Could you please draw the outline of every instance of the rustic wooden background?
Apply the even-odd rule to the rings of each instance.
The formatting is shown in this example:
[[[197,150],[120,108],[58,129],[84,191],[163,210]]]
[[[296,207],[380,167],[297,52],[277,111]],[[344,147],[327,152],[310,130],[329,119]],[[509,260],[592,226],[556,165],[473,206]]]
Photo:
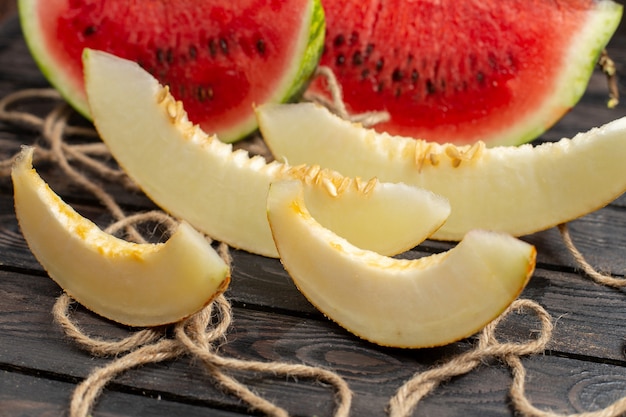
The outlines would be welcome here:
[[[235,322],[221,351],[226,356],[314,365],[336,370],[348,381],[355,394],[352,416],[382,416],[390,395],[415,372],[423,371],[474,346],[473,338],[437,349],[407,350],[381,348],[359,340],[324,318],[299,294],[278,261],[234,250],[233,282],[227,293],[234,309]],[[538,268],[522,297],[540,302],[556,320],[555,334],[545,353],[523,359],[529,374],[528,395],[537,406],[563,413],[597,410],[626,395],[626,359],[624,353],[626,329],[626,292],[594,284],[579,270],[554,229],[524,237],[539,248]],[[0,177],[0,416],[62,416],[67,414],[68,399],[74,387],[96,367],[108,363],[109,359],[94,358],[74,345],[52,321],[50,310],[60,291],[30,253],[21,236],[12,208],[12,189],[9,179]],[[183,359],[144,367],[116,378],[98,404],[94,415],[126,416],[135,415],[238,416],[251,414],[239,400],[221,392],[195,363]],[[507,393],[511,379],[507,368],[497,361],[489,361],[466,376],[455,378],[428,397],[413,415],[420,416],[512,416]],[[623,277],[626,270],[626,195],[607,207],[571,223],[573,238],[592,264],[604,271]],[[22,40],[12,1],[0,1],[0,26],[0,97],[17,90],[48,85],[33,62]],[[234,373],[240,380],[297,416],[332,415],[332,392],[321,384],[305,380],[297,381],[246,373]],[[582,102],[540,140],[555,140],[626,115],[625,99],[615,110],[606,109],[606,84],[602,74],[596,73]],[[84,215],[105,226],[111,219],[97,202],[72,185],[55,166],[43,166],[40,171],[53,188]],[[16,151],[21,144],[39,141],[39,133],[0,121],[0,157],[5,157]],[[87,332],[105,337],[120,337],[130,330],[114,325],[77,307],[75,314]],[[500,338],[525,341],[537,331],[535,320],[514,315],[500,330]],[[117,199],[129,210],[138,211],[154,207],[144,196],[114,189]],[[626,32],[622,29],[609,48],[621,74],[626,70]],[[450,248],[448,244],[428,241],[406,255],[421,256]],[[36,105],[44,112],[48,103]]]

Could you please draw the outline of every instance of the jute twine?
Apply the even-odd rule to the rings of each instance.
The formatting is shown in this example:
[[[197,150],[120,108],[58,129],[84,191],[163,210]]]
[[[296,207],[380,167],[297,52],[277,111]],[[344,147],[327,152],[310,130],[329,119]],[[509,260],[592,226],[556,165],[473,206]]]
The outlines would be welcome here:
[[[335,417],[348,417],[352,399],[352,392],[343,378],[331,371],[318,367],[299,364],[245,360],[224,357],[218,354],[215,343],[225,340],[227,331],[232,321],[231,305],[223,295],[195,315],[174,325],[174,337],[168,337],[166,329],[151,328],[140,330],[125,339],[113,341],[88,336],[69,316],[70,297],[64,293],[57,300],[53,308],[54,319],[71,339],[94,356],[112,356],[117,358],[108,364],[93,371],[74,391],[70,405],[70,417],[88,416],[104,386],[120,373],[142,365],[176,359],[186,355],[200,361],[209,375],[215,380],[218,386],[248,404],[250,409],[274,416],[288,416],[287,411],[262,397],[230,375],[226,371],[247,371],[288,377],[292,379],[310,379],[329,384],[336,392],[336,402]],[[23,100],[42,99],[60,100],[56,92],[47,89],[21,91],[6,97],[0,101],[0,120],[38,131],[45,143],[35,147],[35,162],[49,161],[56,164],[72,182],[96,196],[117,221],[105,230],[112,234],[123,228],[129,240],[140,242],[146,241],[134,226],[139,222],[157,221],[171,228],[175,227],[177,222],[158,210],[128,216],[108,192],[85,173],[70,164],[70,160],[80,164],[83,169],[106,181],[115,181],[131,188],[137,189],[123,172],[108,165],[106,161],[110,156],[102,143],[70,145],[63,138],[74,135],[97,137],[93,130],[68,125],[68,119],[72,110],[61,100],[45,118],[41,118],[30,113],[11,110],[12,106]],[[16,155],[0,161],[0,175],[8,176]],[[222,244],[219,248],[220,254],[227,263],[232,264],[227,246]],[[95,157],[104,157],[105,161],[99,160]]]
[[[325,84],[329,97],[323,94],[319,94],[311,90],[307,90],[302,98],[307,101],[317,102],[344,119],[359,123],[365,127],[370,127],[388,121],[390,117],[389,113],[385,111],[376,111],[360,113],[350,113],[346,107],[343,97],[343,92],[341,86],[332,70],[328,67],[324,66],[317,66],[314,77],[322,80]]]
[[[224,343],[233,319],[231,305],[223,294],[214,302],[193,316],[169,327],[140,329],[119,340],[107,340],[89,335],[72,319],[70,312],[73,300],[64,293],[57,300],[53,308],[53,317],[70,339],[94,356],[114,358],[107,364],[95,369],[75,389],[70,402],[70,417],[88,416],[104,387],[121,373],[146,364],[175,360],[186,356],[202,366],[218,387],[240,399],[252,409],[271,416],[287,416],[288,412],[260,396],[227,372],[242,371],[316,380],[330,385],[335,391],[335,416],[349,416],[353,393],[344,379],[334,372],[318,367],[299,364],[245,360],[223,357],[218,348]],[[161,211],[133,214],[126,214],[101,184],[92,179],[119,184],[133,190],[139,190],[124,173],[110,164],[111,157],[103,143],[96,141],[85,143],[69,143],[68,138],[73,136],[98,137],[93,128],[73,126],[67,123],[72,112],[53,89],[19,91],[0,100],[0,120],[40,132],[43,143],[36,145],[35,163],[52,162],[62,169],[71,181],[96,196],[116,220],[105,230],[110,233],[124,232],[130,240],[141,242],[146,241],[136,227],[141,222],[159,222],[171,230],[179,223]],[[511,403],[520,415],[554,417],[563,415],[536,409],[525,394],[526,371],[521,357],[544,352],[551,338],[553,326],[549,314],[534,301],[521,299],[515,301],[507,311],[483,329],[474,348],[424,372],[417,373],[399,388],[388,404],[388,414],[393,417],[409,417],[421,400],[439,386],[452,378],[468,373],[491,358],[501,361],[510,368],[513,379],[510,389]],[[525,343],[499,342],[496,337],[497,326],[509,315],[516,312],[533,313],[539,321],[538,336]],[[600,284],[622,287],[622,280],[595,272],[572,243],[566,224],[558,227],[568,248],[584,272]],[[58,102],[45,117],[11,109],[21,102],[46,99]],[[572,415],[590,417],[611,417],[626,413],[626,399],[622,399],[599,411]],[[0,177],[9,176],[15,156],[0,159]],[[372,114],[358,117],[368,123],[383,120],[386,115]],[[228,247],[222,244],[218,248],[222,257],[231,265]],[[261,152],[267,152],[258,139],[251,145]]]

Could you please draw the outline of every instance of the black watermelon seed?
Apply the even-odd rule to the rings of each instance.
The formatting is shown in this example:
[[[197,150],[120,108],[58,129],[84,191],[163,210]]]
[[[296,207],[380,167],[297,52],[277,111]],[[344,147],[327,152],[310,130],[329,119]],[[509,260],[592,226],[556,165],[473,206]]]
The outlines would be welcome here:
[[[375,65],[376,71],[380,72],[383,69],[384,65],[384,60],[383,58],[379,58],[379,59],[376,63],[376,67]]]
[[[335,47],[339,47],[343,45],[345,42],[345,38],[343,34],[338,34],[335,38],[333,42],[333,44]]]
[[[196,91],[196,97],[198,101],[202,102],[213,99],[213,89],[209,86],[205,87],[198,87]]]
[[[377,84],[376,88],[376,92],[381,93],[383,91],[384,87],[384,83],[385,82],[381,81]]]
[[[368,57],[369,57],[373,51],[375,46],[371,43],[370,43],[366,45],[365,56]]]
[[[402,80],[404,76],[404,75],[401,69],[397,68],[392,72],[392,81],[397,82],[403,81]]]
[[[428,79],[426,82],[426,91],[428,95],[431,95],[435,93],[436,91],[436,89],[434,83],[433,84],[432,80]]]
[[[484,84],[485,80],[484,72],[480,71],[476,74],[476,79],[480,84]]]
[[[336,58],[336,65],[339,66],[343,66],[345,62],[345,56],[342,54],[338,54]]]
[[[168,64],[172,64],[174,60],[174,56],[173,51],[171,48],[169,48],[166,53],[166,60]]]
[[[215,57],[217,53],[217,44],[215,40],[216,39],[211,38],[208,43],[208,46],[211,57]]]
[[[415,69],[414,68],[411,74],[411,82],[414,84],[416,84],[419,79],[419,72]]]
[[[361,75],[362,80],[364,80],[368,78],[370,73],[370,70],[366,68],[362,70]]]
[[[156,56],[157,62],[162,63],[163,63],[165,59],[164,56],[164,52],[162,49],[158,48],[156,50]]]
[[[264,56],[266,52],[266,45],[263,39],[258,39],[255,46],[258,52],[261,56]]]
[[[197,49],[195,45],[190,45],[189,48],[189,57],[193,60],[195,60],[197,56]]]
[[[91,25],[85,28],[83,32],[83,35],[88,37],[93,35],[95,34],[97,30],[95,26]]]
[[[362,64],[363,62],[363,60],[362,55],[360,51],[356,51],[353,55],[352,60],[352,62],[354,66],[358,66]]]
[[[222,38],[219,39],[219,44],[220,48],[224,55],[228,55],[229,53],[229,47],[227,42],[226,39]]]

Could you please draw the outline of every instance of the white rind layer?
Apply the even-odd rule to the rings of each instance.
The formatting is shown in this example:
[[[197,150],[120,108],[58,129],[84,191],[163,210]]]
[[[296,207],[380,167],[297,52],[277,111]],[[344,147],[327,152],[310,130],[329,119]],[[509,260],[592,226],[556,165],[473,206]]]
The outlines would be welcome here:
[[[425,239],[444,222],[450,211],[446,200],[430,192],[403,184],[382,184],[377,181],[364,181],[346,178],[334,172],[321,170],[314,166],[294,167],[276,162],[268,163],[261,157],[251,157],[243,150],[233,152],[232,147],[207,134],[189,122],[180,102],[176,102],[156,80],[136,64],[102,52],[87,50],[85,54],[86,86],[95,126],[114,157],[129,175],[156,204],[175,216],[185,220],[213,238],[240,249],[270,257],[278,257],[266,216],[266,200],[270,182],[283,179],[299,179],[305,183],[307,201],[321,222],[356,244],[389,255],[400,253],[413,247]]]
[[[141,244],[124,241],[106,233],[89,220],[81,216],[55,194],[32,167],[32,148],[25,148],[12,171],[16,214],[22,232],[32,252],[53,280],[78,302],[99,315],[127,325],[138,326],[154,326],[176,322],[200,310],[227,288],[230,278],[229,267],[220,257],[205,238],[186,223],[181,224],[167,242],[159,244]]]
[[[626,118],[616,120],[606,125],[558,142],[532,146],[486,148],[482,143],[461,147],[381,134],[337,117],[321,106],[310,103],[285,105],[266,105],[257,109],[261,131],[266,142],[277,159],[298,163],[318,164],[348,176],[377,177],[380,181],[401,182],[424,188],[447,198],[451,206],[451,213],[446,223],[431,237],[443,240],[461,240],[469,230],[477,228],[504,232],[519,236],[536,232],[582,216],[602,207],[621,195],[626,189]]]
[[[312,304],[331,319],[358,336],[381,345],[407,348],[430,347],[450,343],[475,333],[505,310],[524,288],[534,269],[536,252],[534,247],[507,235],[479,230],[468,233],[461,243],[450,251],[414,260],[403,260],[385,257],[356,247],[322,226],[310,215],[303,200],[301,186],[295,182],[272,183],[268,200],[268,212],[271,226],[283,264],[296,285]]]

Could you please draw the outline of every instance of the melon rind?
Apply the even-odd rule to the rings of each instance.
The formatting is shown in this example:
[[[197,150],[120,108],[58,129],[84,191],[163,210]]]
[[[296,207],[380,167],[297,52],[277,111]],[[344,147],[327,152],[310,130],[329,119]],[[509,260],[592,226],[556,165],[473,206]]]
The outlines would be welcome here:
[[[87,49],[84,54],[87,92],[94,116],[94,123],[101,137],[119,164],[154,202],[168,212],[186,221],[213,238],[240,249],[270,257],[278,256],[266,216],[266,200],[270,182],[286,179],[297,179],[304,182],[308,203],[321,221],[356,244],[390,255],[406,251],[424,240],[445,221],[450,212],[447,201],[431,192],[404,184],[386,184],[378,181],[347,178],[337,173],[314,166],[291,166],[274,161],[268,164],[262,156],[250,157],[245,150],[233,151],[232,145],[223,143],[215,136],[210,136],[188,120],[181,102],[175,101],[166,88],[137,64],[106,53]]]
[[[61,0],[18,0],[18,8],[25,39],[32,56],[43,74],[50,83],[72,107],[87,119],[93,120],[85,93],[83,79],[73,79],[69,76],[62,63],[58,63],[46,47],[45,36],[38,23],[37,14],[37,7],[42,7],[57,4]],[[303,15],[304,22],[301,26],[301,30],[297,37],[298,48],[294,52],[291,64],[283,76],[274,93],[263,102],[276,103],[295,101],[301,94],[308,84],[319,62],[324,44],[325,28],[324,11],[320,0],[310,0],[306,11]],[[252,107],[248,115],[230,128],[220,131],[219,139],[225,142],[235,142],[251,134],[257,127]]]
[[[568,49],[564,54],[562,70],[553,91],[545,93],[547,100],[526,117],[515,120],[513,126],[504,133],[495,132],[492,136],[480,139],[491,147],[498,146],[517,145],[529,142],[540,136],[577,104],[584,95],[601,53],[606,47],[621,22],[623,11],[623,5],[610,1],[598,1],[595,6],[588,14],[588,19],[577,34],[572,38]]]
[[[602,50],[608,45],[622,18],[623,6],[611,0],[581,0],[560,2],[551,0],[529,1],[431,0],[376,2],[361,5],[355,1],[329,0],[325,3],[328,29],[326,47],[321,63],[333,69],[344,92],[343,98],[348,113],[388,112],[391,120],[379,122],[374,128],[396,135],[409,136],[441,143],[470,144],[480,140],[489,146],[512,145],[529,142],[555,124],[581,99],[592,76]],[[310,97],[321,96],[329,100],[331,88],[324,82],[315,82],[308,93]],[[354,19],[343,19],[346,13],[358,16]]]
[[[319,63],[323,51],[326,29],[324,10],[320,0],[314,0],[312,3],[312,9],[308,31],[303,30],[301,40],[298,44],[303,45],[304,51],[300,54],[296,54],[297,60],[294,57],[294,64],[292,67],[296,73],[285,78],[294,80],[291,84],[287,83],[287,87],[281,90],[279,95],[275,98],[274,102],[286,102],[298,99],[306,88],[311,80],[311,78]],[[255,121],[256,128],[256,118],[253,117]],[[305,38],[309,39],[306,42]]]
[[[65,203],[43,180],[32,166],[33,147],[22,149],[12,171],[16,216],[25,239],[34,255],[55,282],[83,306],[104,317],[126,325],[137,326],[157,326],[179,321],[200,310],[226,289],[230,281],[230,269],[203,235],[186,223],[181,223],[166,242],[153,244],[128,242],[106,233]]]
[[[44,76],[48,81],[74,109],[86,118],[91,119],[89,108],[82,85],[84,80],[69,77],[62,64],[56,62],[46,47],[45,38],[38,23],[36,7],[42,3],[36,0],[18,0],[17,4],[19,13],[21,28],[27,45],[35,62]],[[59,2],[56,0],[46,0],[52,4]]]
[[[311,103],[260,106],[257,110],[261,131],[266,142],[276,158],[295,164],[316,164],[348,176],[376,177],[382,181],[404,183],[424,188],[447,198],[451,206],[451,214],[443,226],[434,233],[433,239],[459,241],[469,230],[478,228],[509,233],[518,236],[534,233],[580,217],[605,206],[626,191],[626,117],[577,135],[573,138],[537,145],[505,146],[489,148],[480,143],[460,147],[379,133],[342,119],[321,106]]]
[[[521,292],[530,279],[535,267],[536,251],[533,246],[505,234],[476,230],[472,231],[454,248],[449,251],[413,260],[389,258],[354,246],[319,224],[307,209],[300,184],[296,182],[276,182],[271,185],[268,200],[268,217],[283,265],[302,294],[325,315],[359,337],[381,345],[406,348],[423,348],[448,344],[475,333],[503,312]]]
[[[298,43],[300,50],[295,53],[288,73],[283,76],[283,80],[273,96],[267,99],[265,103],[282,103],[297,100],[308,84],[319,62],[323,49],[325,33],[325,26],[324,11],[320,0],[311,0],[309,4],[309,10],[306,16],[309,24],[303,24]],[[233,127],[229,130],[221,131],[218,138],[224,142],[235,142],[249,135],[257,129],[257,122],[252,108],[246,121]]]

